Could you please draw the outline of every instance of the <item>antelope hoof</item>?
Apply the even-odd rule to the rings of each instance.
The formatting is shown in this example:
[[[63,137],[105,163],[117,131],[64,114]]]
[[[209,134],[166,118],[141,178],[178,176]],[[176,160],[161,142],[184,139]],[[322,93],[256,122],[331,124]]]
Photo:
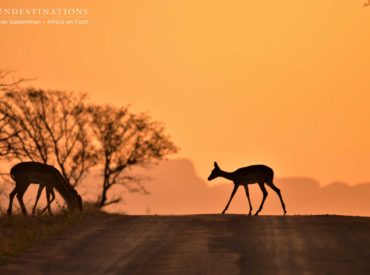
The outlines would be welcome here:
[[[258,216],[259,214],[259,212],[257,212],[256,211],[255,216]]]

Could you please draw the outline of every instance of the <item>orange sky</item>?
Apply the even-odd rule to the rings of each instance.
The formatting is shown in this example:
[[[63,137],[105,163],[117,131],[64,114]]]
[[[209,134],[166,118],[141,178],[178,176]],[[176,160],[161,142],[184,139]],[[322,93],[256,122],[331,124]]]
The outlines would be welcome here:
[[[227,170],[254,163],[264,163],[273,167],[278,177],[307,176],[318,179],[322,185],[339,180],[353,184],[370,180],[370,8],[363,8],[364,0],[204,1],[187,0],[135,1],[59,1],[58,7],[88,7],[88,26],[26,26],[0,25],[0,68],[17,70],[20,76],[39,78],[30,84],[40,87],[88,92],[92,100],[120,105],[131,104],[135,110],[150,112],[154,118],[165,122],[167,130],[181,150],[177,156],[191,159],[200,178],[207,177],[215,159]],[[29,1],[2,0],[1,7],[30,7]],[[56,7],[55,1],[32,1],[32,7]]]

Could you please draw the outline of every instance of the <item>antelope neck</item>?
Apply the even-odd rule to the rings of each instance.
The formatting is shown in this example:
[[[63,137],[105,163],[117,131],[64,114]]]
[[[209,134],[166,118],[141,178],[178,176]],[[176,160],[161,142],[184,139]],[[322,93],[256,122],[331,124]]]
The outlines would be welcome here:
[[[233,174],[232,172],[228,172],[221,170],[220,171],[220,176],[229,180],[233,180],[234,176],[233,178]]]

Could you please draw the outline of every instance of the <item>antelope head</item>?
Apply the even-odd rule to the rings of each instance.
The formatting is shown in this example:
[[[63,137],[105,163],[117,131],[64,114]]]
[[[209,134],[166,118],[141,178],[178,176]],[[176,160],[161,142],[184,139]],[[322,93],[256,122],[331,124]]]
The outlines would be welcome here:
[[[214,168],[211,173],[209,177],[208,178],[209,182],[210,181],[220,176],[221,169],[219,167],[217,163],[218,162],[214,162]]]
[[[72,199],[67,202],[68,206],[69,209],[73,210],[77,210],[81,211],[83,210],[82,199],[82,198],[74,188],[72,191]]]

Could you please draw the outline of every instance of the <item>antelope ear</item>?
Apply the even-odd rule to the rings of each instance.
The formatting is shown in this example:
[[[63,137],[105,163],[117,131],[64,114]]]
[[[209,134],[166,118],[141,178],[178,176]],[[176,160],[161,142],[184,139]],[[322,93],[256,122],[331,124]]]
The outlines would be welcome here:
[[[214,167],[218,169],[219,169],[219,167],[216,161],[214,163]]]

